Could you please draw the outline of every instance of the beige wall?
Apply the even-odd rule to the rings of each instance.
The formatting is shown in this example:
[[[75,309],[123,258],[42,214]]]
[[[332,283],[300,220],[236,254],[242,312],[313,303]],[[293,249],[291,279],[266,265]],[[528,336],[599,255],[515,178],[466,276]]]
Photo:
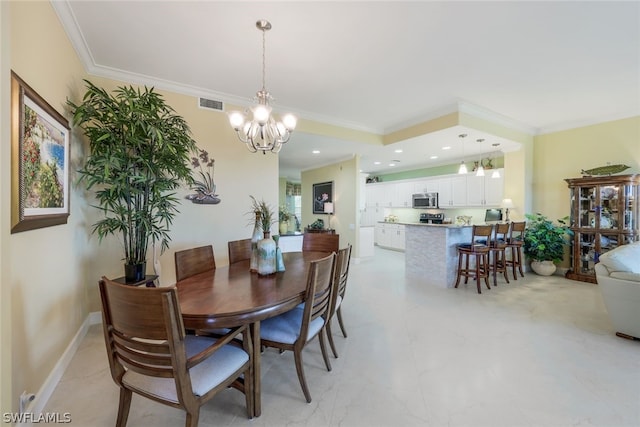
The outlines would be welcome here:
[[[2,337],[2,347],[11,349],[12,373],[2,372],[2,382],[11,384],[11,395],[8,403],[15,410],[21,391],[37,392],[88,315],[86,276],[86,255],[89,245],[85,224],[81,213],[84,207],[81,193],[71,185],[70,202],[71,213],[68,224],[13,234],[9,234],[10,227],[4,223],[0,233],[12,251],[3,253],[3,276],[2,287],[9,287],[11,294],[11,335]],[[82,80],[86,75],[49,3],[41,2],[10,2],[7,10],[11,26],[9,34],[9,67],[13,70],[58,112],[64,114],[64,104],[69,95],[77,92]],[[3,178],[2,193],[2,215],[10,216],[11,196],[10,189]],[[77,165],[81,152],[72,142],[70,153],[72,168]],[[3,153],[1,167],[10,169],[10,156]],[[2,104],[10,102],[9,94],[3,91]],[[3,146],[11,145],[3,135]],[[6,75],[3,62],[3,84]],[[71,170],[71,180],[76,178]],[[12,409],[4,406],[3,411]]]
[[[10,77],[9,54],[10,50],[9,3],[0,1],[0,195],[1,199],[0,206],[0,340],[2,344],[0,348],[0,412],[5,412],[12,409],[13,401],[12,385],[11,328],[11,288],[9,284],[9,234],[5,231],[10,229],[10,209],[5,195],[10,194],[10,164],[8,160],[10,156],[10,114],[9,103]]]
[[[301,227],[305,227],[318,219],[323,219],[328,228],[328,215],[313,215],[312,210],[312,184],[330,181],[334,181],[334,203],[335,213],[331,219],[331,226],[340,236],[340,247],[344,247],[349,243],[354,245],[353,258],[359,257],[356,232],[359,226],[357,220],[359,209],[358,197],[359,169],[359,159],[355,156],[353,159],[316,169],[305,171],[301,173],[302,197],[302,214]]]
[[[2,304],[7,304],[5,297],[11,298],[10,318],[3,309],[0,326],[2,330],[2,356],[0,360],[2,391],[2,411],[15,411],[19,394],[24,390],[35,393],[39,391],[90,312],[100,311],[96,283],[101,275],[115,277],[123,275],[121,248],[118,239],[107,239],[99,245],[97,237],[90,234],[91,225],[99,215],[98,210],[90,207],[84,190],[75,185],[78,170],[87,151],[87,146],[79,136],[79,131],[71,133],[71,213],[68,224],[13,234],[8,233],[11,195],[7,176],[10,172],[10,157],[8,148],[8,112],[3,108],[2,124],[3,140],[0,162],[1,182],[0,186],[2,226],[0,230],[0,268]],[[251,154],[238,140],[228,125],[226,114],[197,108],[197,98],[158,90],[175,110],[186,119],[199,146],[216,159],[214,176],[221,201],[220,205],[196,205],[184,199],[172,228],[170,249],[160,257],[162,285],[171,284],[175,279],[173,254],[176,250],[213,243],[218,266],[228,263],[226,241],[249,237],[252,229],[249,225],[250,195],[262,198],[277,209],[278,201],[278,156]],[[49,2],[2,2],[2,22],[10,21],[11,31],[2,26],[3,59],[2,66],[2,106],[9,105],[7,86],[9,71],[13,70],[57,110],[68,118],[65,104],[67,97],[78,104],[85,89],[82,79],[87,78],[108,90],[122,83],[87,75]],[[185,188],[178,192],[181,198],[192,192]],[[9,62],[4,61],[7,51]]]
[[[535,171],[533,183],[533,212],[540,212],[552,219],[564,217],[570,212],[568,187],[564,179],[580,177],[582,169],[589,169],[610,164],[625,164],[631,168],[622,173],[640,173],[640,116],[607,122],[589,126],[541,135],[535,138],[534,160]]]

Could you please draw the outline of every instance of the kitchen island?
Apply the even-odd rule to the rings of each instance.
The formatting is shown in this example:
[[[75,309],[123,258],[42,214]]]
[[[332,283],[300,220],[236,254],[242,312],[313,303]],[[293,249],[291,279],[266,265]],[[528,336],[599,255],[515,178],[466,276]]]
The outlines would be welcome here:
[[[407,275],[424,278],[429,283],[443,287],[453,287],[455,283],[458,259],[456,245],[470,242],[472,235],[472,226],[463,226],[448,224],[403,223],[405,227],[405,270]]]

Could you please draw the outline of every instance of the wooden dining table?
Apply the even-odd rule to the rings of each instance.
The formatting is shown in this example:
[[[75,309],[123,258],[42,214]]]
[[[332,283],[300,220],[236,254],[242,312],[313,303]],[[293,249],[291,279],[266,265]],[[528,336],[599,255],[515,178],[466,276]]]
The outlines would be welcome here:
[[[261,379],[260,362],[261,357],[260,334],[260,321],[288,311],[303,302],[306,286],[308,269],[311,262],[329,255],[325,252],[306,251],[283,253],[285,271],[266,276],[262,276],[249,272],[249,260],[243,261],[192,276],[176,283],[185,328],[196,330],[226,328],[249,324],[249,334],[253,344],[254,399],[254,417],[261,415]]]

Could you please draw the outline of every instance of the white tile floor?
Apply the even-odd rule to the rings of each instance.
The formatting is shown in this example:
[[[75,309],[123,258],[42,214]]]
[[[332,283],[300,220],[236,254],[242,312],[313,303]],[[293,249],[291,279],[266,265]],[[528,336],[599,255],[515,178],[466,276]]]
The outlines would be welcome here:
[[[243,395],[233,389],[225,390],[201,409],[200,426],[488,426],[640,426],[640,342],[629,341],[615,336],[596,285],[566,280],[560,277],[544,278],[531,274],[478,295],[474,284],[458,289],[445,289],[429,284],[429,279],[406,279],[402,253],[376,249],[375,256],[353,265],[343,309],[349,338],[335,337],[340,359],[332,359],[333,371],[327,373],[316,341],[305,350],[305,370],[314,401],[307,405],[298,384],[292,354],[267,350],[263,357],[263,416],[250,421],[246,417]],[[110,377],[100,326],[92,327],[44,411],[71,413],[73,426],[114,426],[119,392]],[[184,426],[184,412],[134,396],[128,426]]]

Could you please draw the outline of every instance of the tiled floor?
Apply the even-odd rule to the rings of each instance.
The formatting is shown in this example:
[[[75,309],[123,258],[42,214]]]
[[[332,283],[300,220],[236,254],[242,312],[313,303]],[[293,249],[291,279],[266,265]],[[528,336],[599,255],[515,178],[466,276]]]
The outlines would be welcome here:
[[[435,287],[427,278],[405,278],[403,254],[377,249],[374,257],[353,265],[343,309],[349,338],[335,337],[340,357],[332,360],[333,372],[326,372],[316,341],[305,350],[305,370],[314,401],[307,405],[298,384],[292,354],[267,350],[263,357],[263,416],[250,421],[246,417],[243,395],[233,389],[225,390],[201,409],[200,426],[505,426],[640,426],[640,342],[628,341],[615,336],[596,285],[566,280],[560,277],[544,278],[530,273],[524,278],[477,294],[474,284],[457,289]],[[92,327],[44,411],[71,413],[72,425],[85,427],[114,426],[119,392],[110,377],[100,326]],[[184,426],[184,412],[134,396],[128,426]]]

